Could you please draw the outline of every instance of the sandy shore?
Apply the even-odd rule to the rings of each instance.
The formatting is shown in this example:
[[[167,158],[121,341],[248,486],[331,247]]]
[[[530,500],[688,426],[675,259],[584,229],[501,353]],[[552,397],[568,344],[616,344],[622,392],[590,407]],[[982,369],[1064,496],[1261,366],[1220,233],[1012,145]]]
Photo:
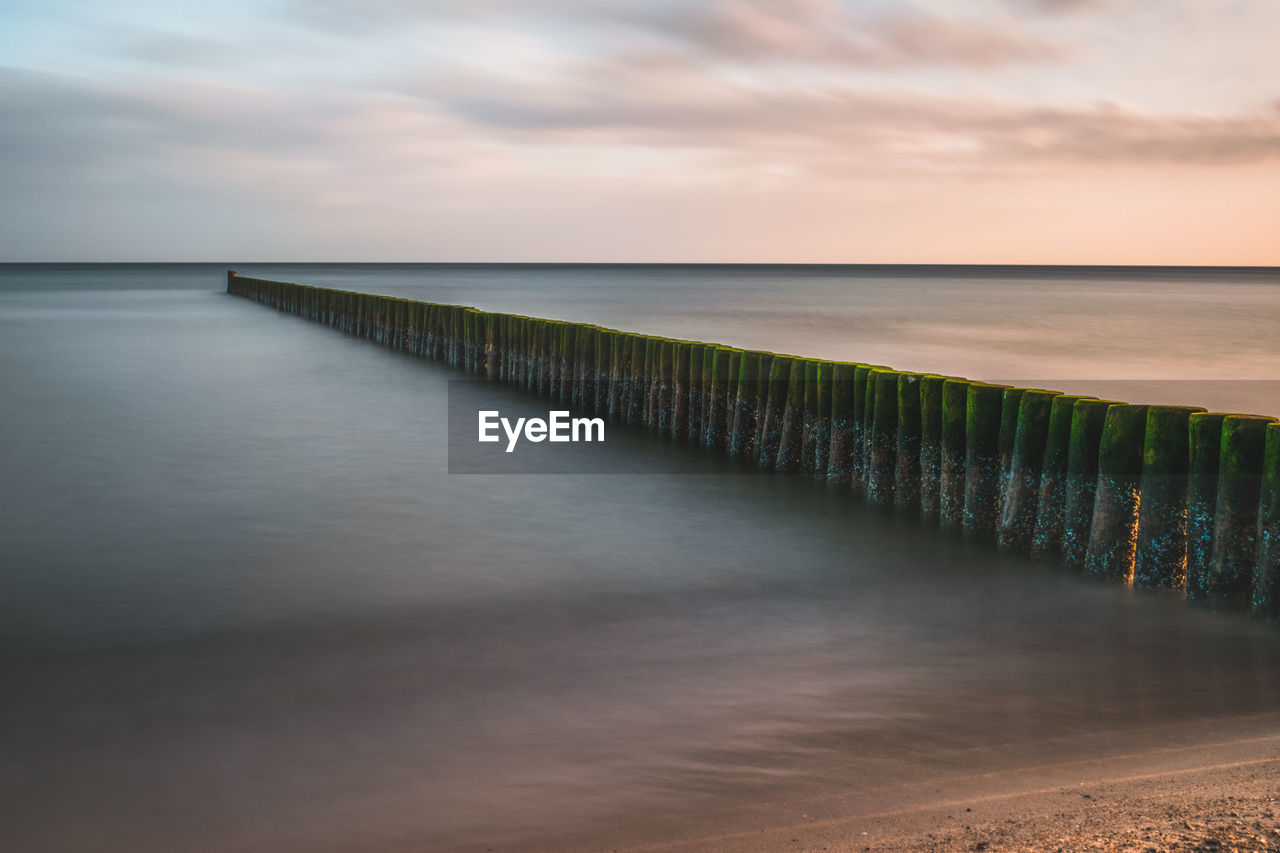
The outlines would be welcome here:
[[[1145,738],[1134,735],[1132,750],[1112,749],[1080,759],[1033,764],[1009,755],[997,767],[986,761],[976,773],[960,768],[867,793],[852,780],[846,790],[796,792],[779,790],[750,802],[694,815],[678,807],[664,814],[637,814],[621,819],[488,839],[454,849],[488,853],[592,850],[619,853],[684,853],[791,851],[845,853],[888,853],[892,851],[1201,851],[1280,851],[1280,739],[1274,715],[1216,722],[1193,739],[1189,729],[1150,730]]]
[[[1280,851],[1280,758],[1198,769],[1165,777],[1135,779],[1076,786],[960,805],[944,810],[914,811],[811,826],[800,825],[757,834],[758,838],[736,837],[708,838],[658,849],[677,851],[743,850],[850,851],[947,851],[1062,851],[1108,851],[1141,853],[1177,851]]]

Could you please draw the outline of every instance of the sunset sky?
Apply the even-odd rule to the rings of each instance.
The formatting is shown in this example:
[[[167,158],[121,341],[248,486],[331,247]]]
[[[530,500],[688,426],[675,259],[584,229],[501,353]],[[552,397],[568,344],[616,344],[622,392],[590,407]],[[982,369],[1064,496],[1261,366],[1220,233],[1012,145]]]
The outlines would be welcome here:
[[[152,0],[0,0],[0,260],[631,261],[1280,264],[1280,3],[1269,0],[957,0],[913,3],[854,0],[224,0],[220,4]]]

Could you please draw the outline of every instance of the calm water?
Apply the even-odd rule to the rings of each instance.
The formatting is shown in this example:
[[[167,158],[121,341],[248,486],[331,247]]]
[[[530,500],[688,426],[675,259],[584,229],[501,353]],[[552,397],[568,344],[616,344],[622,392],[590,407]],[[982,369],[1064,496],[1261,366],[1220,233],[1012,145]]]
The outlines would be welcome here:
[[[892,808],[912,787],[981,768],[1078,759],[1175,739],[1206,738],[1227,720],[1269,720],[1280,699],[1280,634],[1159,597],[1096,586],[867,508],[795,477],[743,476],[687,447],[634,433],[591,458],[589,474],[653,464],[651,473],[608,476],[447,476],[445,390],[454,373],[220,293],[224,267],[0,267],[0,848],[28,851],[424,850],[483,840],[503,850],[587,826],[626,841],[691,832],[701,814],[749,814],[841,789],[849,802]],[[433,299],[748,346],[986,378],[1060,379],[1229,408],[1280,413],[1270,380],[1280,376],[1280,276],[974,277],[769,268],[239,267],[241,273]],[[492,389],[495,408],[510,402],[509,391]]]

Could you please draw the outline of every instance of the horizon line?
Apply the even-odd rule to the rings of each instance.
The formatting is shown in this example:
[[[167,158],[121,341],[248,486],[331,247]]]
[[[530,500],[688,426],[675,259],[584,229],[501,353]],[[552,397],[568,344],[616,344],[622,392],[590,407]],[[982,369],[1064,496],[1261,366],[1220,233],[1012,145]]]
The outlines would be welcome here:
[[[1221,270],[1280,272],[1280,264],[1194,264],[1120,263],[1098,264],[1070,263],[931,262],[763,261],[507,261],[473,260],[460,261],[276,260],[47,260],[37,261],[0,261],[0,266],[73,266],[78,265],[111,266],[180,265],[221,266],[231,270],[235,264],[255,266],[464,266],[597,267],[601,266],[704,267],[740,266],[745,267],[852,267],[856,268],[1017,269],[1134,270]]]

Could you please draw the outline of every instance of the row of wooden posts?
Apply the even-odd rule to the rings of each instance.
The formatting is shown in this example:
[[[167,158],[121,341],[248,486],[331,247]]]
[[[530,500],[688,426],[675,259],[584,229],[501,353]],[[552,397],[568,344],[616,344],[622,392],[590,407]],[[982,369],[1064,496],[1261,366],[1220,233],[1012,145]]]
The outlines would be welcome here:
[[[1258,618],[1280,619],[1280,423],[1271,417],[1207,412],[1196,407],[1140,405],[891,369],[875,365],[825,361],[631,333],[589,325],[244,277],[229,270],[227,291],[430,360],[442,360],[465,372],[522,386],[583,412],[643,426],[748,461],[765,470],[802,473],[860,493],[871,503],[919,515],[926,521],[992,538],[1003,548],[1058,561],[1075,572],[1143,587],[1172,590],[1218,607],[1248,610]]]

